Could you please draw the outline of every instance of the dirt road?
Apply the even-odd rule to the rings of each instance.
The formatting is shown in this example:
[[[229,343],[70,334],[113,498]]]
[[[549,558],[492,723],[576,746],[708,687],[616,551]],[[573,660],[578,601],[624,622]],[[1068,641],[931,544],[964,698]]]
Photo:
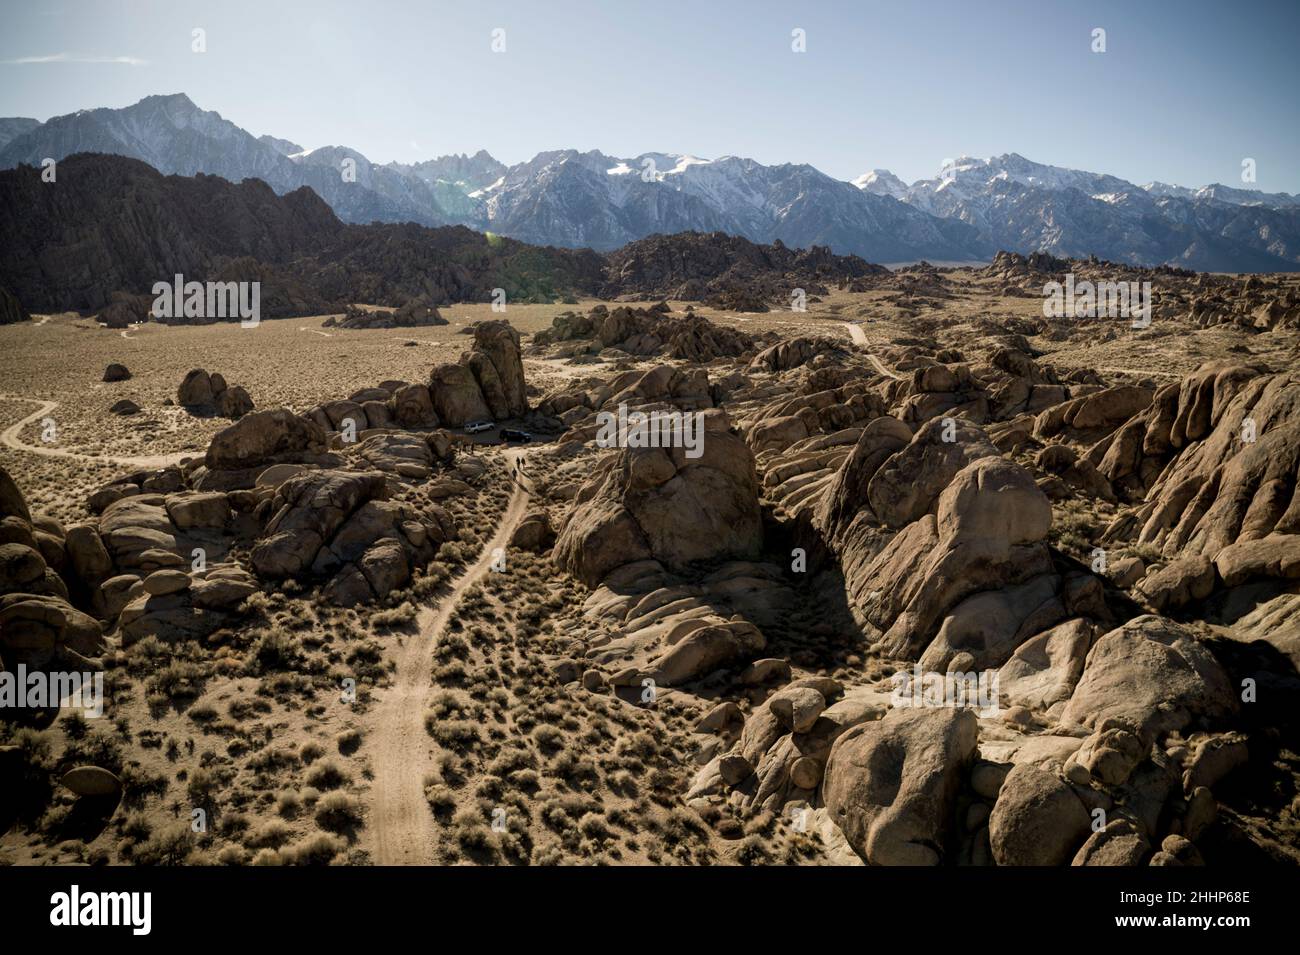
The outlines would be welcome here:
[[[844,322],[853,343],[868,349],[870,344],[863,330],[859,324],[852,322]],[[875,354],[868,351],[867,356],[877,370],[887,377],[897,379],[901,377],[886,366],[881,361]]]
[[[432,652],[466,592],[490,570],[495,550],[506,548],[511,535],[523,516],[531,493],[518,482],[494,535],[484,546],[473,564],[452,583],[451,589],[436,608],[427,608],[420,614],[418,634],[406,637],[399,652],[392,685],[382,692],[371,736],[374,780],[370,793],[371,805],[367,825],[370,836],[372,862],[382,865],[411,865],[432,864],[435,833],[433,817],[424,795],[424,777],[430,768],[434,745],[424,726],[424,714],[430,689]],[[512,448],[504,452],[508,468],[525,455],[523,449]]]
[[[122,456],[96,455],[60,448],[53,445],[35,445],[24,442],[21,437],[22,430],[29,424],[52,414],[59,406],[59,402],[12,395],[0,395],[0,399],[30,402],[41,406],[37,411],[20,420],[0,433],[0,444],[10,449],[47,457],[81,460],[100,463],[108,463],[143,469],[162,468],[176,463],[193,453],[180,453],[146,456]]]

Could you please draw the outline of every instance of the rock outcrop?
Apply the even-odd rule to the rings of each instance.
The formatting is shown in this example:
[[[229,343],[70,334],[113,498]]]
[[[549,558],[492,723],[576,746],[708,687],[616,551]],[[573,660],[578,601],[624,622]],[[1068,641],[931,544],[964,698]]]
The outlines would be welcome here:
[[[555,559],[563,567],[592,586],[618,567],[640,560],[653,559],[674,570],[684,569],[693,562],[724,557],[748,559],[756,557],[763,537],[753,459],[743,440],[730,432],[726,415],[715,412],[702,416],[698,457],[688,457],[683,447],[628,448],[607,454],[577,495],[555,545]]]
[[[223,417],[238,419],[251,412],[254,407],[252,399],[241,385],[228,386],[223,376],[216,373],[210,374],[203,369],[193,369],[186,375],[177,391],[177,403],[193,413],[219,414]]]

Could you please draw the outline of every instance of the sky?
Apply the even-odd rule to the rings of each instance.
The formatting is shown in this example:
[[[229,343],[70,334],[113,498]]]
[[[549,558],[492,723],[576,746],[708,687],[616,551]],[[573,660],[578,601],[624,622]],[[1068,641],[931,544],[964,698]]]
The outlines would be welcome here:
[[[1017,152],[1033,160],[1120,176],[1140,184],[1155,180],[1191,186],[1220,182],[1241,187],[1242,160],[1254,158],[1258,189],[1300,193],[1300,56],[1300,0],[1078,2],[1074,0],[805,0],[798,2],[711,0],[531,0],[527,2],[408,0],[225,0],[216,4],[178,0],[0,0],[0,116],[47,118],[85,108],[126,106],[149,94],[179,92],[257,135],[268,133],[306,146],[347,145],[377,162],[405,162],[482,149],[511,164],[549,149],[574,148],[627,157],[653,151],[750,157],[764,163],[806,162],[842,180],[885,167],[909,182],[934,176],[945,158]],[[195,28],[204,30],[206,52],[192,51]],[[1105,30],[1105,52],[1093,52],[1095,29]],[[806,51],[792,50],[794,30],[803,30]]]

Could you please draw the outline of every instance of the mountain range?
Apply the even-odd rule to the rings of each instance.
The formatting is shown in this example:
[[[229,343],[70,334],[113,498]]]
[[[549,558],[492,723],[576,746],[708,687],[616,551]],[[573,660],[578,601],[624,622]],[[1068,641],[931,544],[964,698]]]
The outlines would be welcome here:
[[[345,145],[305,149],[287,139],[254,135],[180,94],[150,96],[125,109],[92,108],[41,122],[24,118],[0,119],[0,169],[90,151],[138,158],[164,173],[262,179],[281,196],[305,186],[317,193],[345,223],[411,222],[427,226],[462,225],[535,244],[608,251],[651,235],[689,231],[726,233],[758,242],[808,248],[817,245],[877,262],[986,260],[999,249],[1221,271],[1300,270],[1300,198],[1214,184],[1197,190],[1155,182],[1140,186],[1113,176],[1039,164],[1013,153],[985,160],[966,157],[944,163],[936,177],[909,184],[882,168],[845,183],[806,164],[769,165],[730,155],[711,160],[664,152],[617,158],[597,151],[556,150],[508,167],[485,152],[446,156],[414,164],[377,164]]]
[[[491,301],[500,290],[509,303],[571,301],[573,296],[672,298],[715,302],[720,307],[764,311],[771,302],[789,304],[793,288],[812,295],[889,272],[856,256],[839,256],[822,247],[799,251],[779,243],[763,245],[723,233],[687,232],[646,237],[611,253],[538,246],[460,226],[427,227],[412,223],[344,223],[311,188],[301,187],[280,197],[260,178],[233,183],[217,175],[164,175],[141,160],[103,153],[77,153],[59,162],[57,188],[42,180],[41,169],[25,164],[0,174],[0,286],[0,323],[23,320],[28,313],[74,310],[104,314],[111,307],[116,319],[144,320],[153,284],[182,274],[186,281],[258,281],[264,317],[329,314],[358,302],[393,307]]]

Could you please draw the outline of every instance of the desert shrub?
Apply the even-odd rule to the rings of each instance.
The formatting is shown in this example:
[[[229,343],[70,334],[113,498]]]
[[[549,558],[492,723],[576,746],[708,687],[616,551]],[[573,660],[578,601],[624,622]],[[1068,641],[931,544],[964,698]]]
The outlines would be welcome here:
[[[193,833],[187,823],[177,823],[151,835],[147,840],[134,846],[131,852],[131,861],[138,865],[183,865],[189,860],[194,850]]]
[[[255,772],[260,773],[264,772],[271,773],[296,766],[299,761],[299,755],[284,747],[269,747],[253,755],[248,761],[248,768]]]
[[[88,764],[105,768],[115,773],[121,770],[122,764],[121,743],[107,727],[96,727],[80,739],[71,741],[65,748],[61,762],[65,766]]]
[[[743,839],[736,853],[737,860],[746,865],[762,865],[769,861],[769,857],[766,840],[758,836],[751,835]]]
[[[320,827],[330,831],[339,832],[360,824],[362,817],[362,810],[359,801],[351,795],[337,791],[327,793],[319,799],[315,809],[315,820]]]
[[[292,834],[290,827],[280,820],[271,820],[262,824],[248,834],[244,840],[244,845],[249,848],[278,848],[288,841]]]
[[[123,793],[123,803],[128,806],[140,806],[149,795],[160,795],[166,792],[169,780],[162,774],[151,772],[135,761],[124,765],[118,773]]]
[[[151,700],[178,701],[197,698],[200,694],[206,674],[204,667],[194,662],[182,660],[174,660],[156,671],[146,682],[145,687],[147,695]]]
[[[302,659],[302,649],[300,641],[290,633],[279,628],[266,631],[253,645],[247,658],[250,671],[257,674],[294,669],[298,666]]]
[[[309,836],[297,843],[279,851],[284,864],[293,865],[327,865],[338,855],[346,850],[346,842],[338,836],[323,832]]]
[[[550,724],[543,724],[536,727],[531,734],[534,741],[544,752],[556,752],[564,746],[564,735],[560,730]]]
[[[610,829],[604,816],[594,812],[588,812],[579,819],[578,828],[581,833],[588,838],[598,842],[612,837],[613,833]]]
[[[277,813],[283,817],[292,818],[301,810],[302,802],[300,795],[296,791],[285,790],[276,795],[276,805]]]
[[[472,749],[479,743],[481,738],[478,724],[465,720],[439,720],[426,713],[426,729],[437,742],[450,749],[461,751]]]
[[[215,773],[208,769],[200,767],[191,774],[187,783],[187,795],[193,805],[204,806],[211,805],[215,791],[219,785],[219,781]]]
[[[124,842],[140,842],[146,840],[151,833],[153,827],[143,812],[133,812],[123,818],[120,829]]]
[[[348,774],[331,760],[322,760],[312,766],[305,776],[307,784],[319,790],[326,790],[335,789],[345,784],[349,779]]]
[[[215,857],[215,861],[218,865],[229,866],[241,866],[247,864],[249,854],[242,846],[228,845],[219,850]]]
[[[396,607],[380,610],[371,614],[369,621],[371,627],[389,629],[397,628],[413,624],[418,614],[417,609],[409,601],[405,601]]]
[[[456,807],[456,799],[454,793],[448,786],[436,783],[431,785],[426,782],[425,795],[426,799],[433,813],[441,819],[451,815]]]

